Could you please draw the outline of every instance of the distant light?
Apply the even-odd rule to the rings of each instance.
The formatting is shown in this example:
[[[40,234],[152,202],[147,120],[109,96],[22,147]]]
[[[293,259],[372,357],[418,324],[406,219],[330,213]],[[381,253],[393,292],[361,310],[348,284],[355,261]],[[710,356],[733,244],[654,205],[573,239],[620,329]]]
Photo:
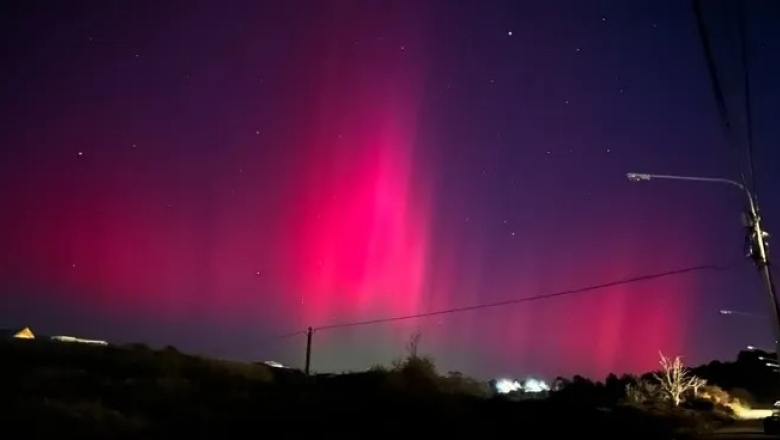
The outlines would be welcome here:
[[[531,378],[528,378],[523,385],[523,389],[527,392],[532,393],[537,393],[551,390],[550,388],[543,380],[539,380]]]
[[[522,390],[522,385],[518,381],[510,379],[497,379],[495,386],[496,391],[501,394],[505,394],[516,391]]]
[[[550,387],[542,380],[531,378],[526,379],[523,383],[513,379],[502,378],[497,380],[494,387],[499,394],[507,394],[513,392],[537,393],[549,391]]]
[[[70,336],[52,336],[51,339],[56,341],[68,343],[76,343],[105,346],[108,345],[108,341],[99,340],[87,339]]]
[[[280,363],[275,361],[265,361],[264,364],[270,367],[277,368],[287,368],[287,367]]]

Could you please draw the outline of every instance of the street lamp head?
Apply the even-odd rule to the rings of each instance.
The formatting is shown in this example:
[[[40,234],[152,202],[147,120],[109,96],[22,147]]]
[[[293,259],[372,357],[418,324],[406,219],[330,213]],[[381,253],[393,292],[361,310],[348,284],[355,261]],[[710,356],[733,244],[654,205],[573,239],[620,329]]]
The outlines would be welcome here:
[[[649,181],[653,177],[649,174],[643,173],[627,173],[626,176],[629,181],[634,182]]]

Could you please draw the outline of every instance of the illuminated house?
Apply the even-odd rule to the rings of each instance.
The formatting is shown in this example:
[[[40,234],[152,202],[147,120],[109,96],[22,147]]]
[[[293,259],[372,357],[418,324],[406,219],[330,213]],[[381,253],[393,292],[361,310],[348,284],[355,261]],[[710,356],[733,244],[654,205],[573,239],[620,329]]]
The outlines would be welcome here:
[[[4,329],[0,330],[0,337],[3,339],[23,339],[28,340],[35,339],[35,336],[28,326],[21,329],[22,330]]]

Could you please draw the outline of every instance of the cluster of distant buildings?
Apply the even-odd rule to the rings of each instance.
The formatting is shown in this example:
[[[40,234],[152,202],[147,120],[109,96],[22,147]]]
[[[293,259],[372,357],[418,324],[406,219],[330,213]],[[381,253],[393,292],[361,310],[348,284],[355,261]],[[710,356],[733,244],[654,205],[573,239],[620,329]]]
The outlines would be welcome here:
[[[66,343],[76,343],[96,345],[106,346],[109,342],[102,340],[88,339],[71,336],[36,336],[28,326],[21,329],[8,329],[0,330],[0,338],[7,340],[48,340]]]

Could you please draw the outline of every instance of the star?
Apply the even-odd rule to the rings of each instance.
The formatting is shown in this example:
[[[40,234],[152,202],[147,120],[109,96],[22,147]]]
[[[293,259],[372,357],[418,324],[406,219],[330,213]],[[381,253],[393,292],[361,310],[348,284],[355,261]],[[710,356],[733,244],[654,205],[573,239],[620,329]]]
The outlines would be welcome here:
[[[514,34],[513,33],[511,30],[507,32],[507,36],[511,36],[510,37]]]

